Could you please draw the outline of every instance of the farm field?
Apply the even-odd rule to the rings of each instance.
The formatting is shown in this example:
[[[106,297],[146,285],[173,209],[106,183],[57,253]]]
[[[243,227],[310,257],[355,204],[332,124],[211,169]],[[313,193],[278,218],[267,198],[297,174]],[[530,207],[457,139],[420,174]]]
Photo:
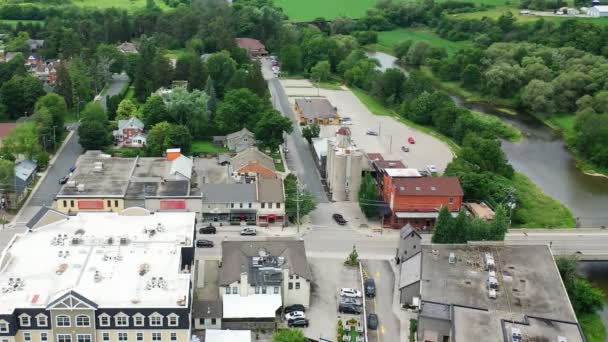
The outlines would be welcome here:
[[[115,7],[116,8],[125,9],[131,12],[141,9],[145,8],[146,4],[146,0],[72,0],[71,4],[77,6],[81,7],[100,8],[102,9]],[[164,10],[170,8],[161,0],[155,0],[156,5],[160,8]],[[20,20],[2,20],[2,22],[9,22],[7,23],[15,22],[14,25]],[[1,5],[7,2],[3,0],[0,0],[0,5]],[[33,2],[34,5],[39,3]],[[23,3],[28,3],[27,1]]]
[[[296,22],[311,21],[318,17],[322,17],[326,19],[332,19],[339,16],[347,16],[353,18],[359,18],[364,16],[367,10],[375,6],[377,0],[334,0],[330,1],[324,0],[311,0],[307,1],[287,0],[276,0],[275,4],[283,9],[284,12],[288,15],[290,20]]]
[[[451,55],[463,48],[471,44],[469,41],[450,41],[442,38],[429,29],[398,29],[396,30],[380,32],[378,34],[378,42],[376,45],[386,52],[390,52],[394,46],[401,42],[409,40],[413,42],[424,41],[435,47],[444,47],[449,55]]]

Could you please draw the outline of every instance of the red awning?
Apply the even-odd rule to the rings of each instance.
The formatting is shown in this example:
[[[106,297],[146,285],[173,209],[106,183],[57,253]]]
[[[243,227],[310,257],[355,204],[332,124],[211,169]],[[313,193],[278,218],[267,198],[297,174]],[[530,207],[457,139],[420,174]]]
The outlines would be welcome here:
[[[161,200],[160,203],[160,209],[163,210],[169,210],[174,209],[172,210],[179,209],[186,209],[186,201],[184,200]]]
[[[104,209],[104,204],[103,200],[79,200],[78,203],[78,209]]]
[[[275,219],[276,217],[277,216],[273,214],[269,214],[268,217],[270,219]]]

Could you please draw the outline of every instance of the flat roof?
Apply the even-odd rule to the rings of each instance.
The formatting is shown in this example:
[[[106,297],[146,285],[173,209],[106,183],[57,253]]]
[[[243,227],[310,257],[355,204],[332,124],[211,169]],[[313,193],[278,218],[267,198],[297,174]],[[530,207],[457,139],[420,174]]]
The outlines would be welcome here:
[[[579,325],[572,322],[567,322],[531,317],[526,317],[525,321],[519,322],[503,321],[502,323],[505,331],[510,334],[512,328],[520,329],[524,341],[560,341],[557,337],[565,337],[567,342],[583,342],[582,334]]]
[[[338,116],[336,108],[325,98],[299,98],[295,100],[296,104],[300,109],[303,116],[309,119],[318,118],[333,118]]]
[[[410,168],[391,168],[389,163],[389,166],[383,166],[384,170],[384,171],[388,176],[393,177],[421,177],[421,176],[420,172],[416,169]],[[394,166],[398,166],[397,162],[403,166],[402,162],[397,161]],[[386,161],[382,164],[387,164]]]
[[[252,335],[250,330],[228,330],[210,329],[206,329],[205,334],[205,342],[252,342]]]
[[[223,319],[238,318],[276,318],[276,311],[281,307],[282,303],[281,294],[272,294],[255,294],[246,296],[242,296],[238,294],[232,295],[227,294],[223,296]]]
[[[421,265],[421,253],[419,252],[412,256],[408,259],[402,262],[400,266],[400,272],[399,289],[406,287],[416,282],[420,281]]]
[[[143,215],[129,216],[113,212],[80,213],[36,229],[29,233],[16,235],[15,239],[4,251],[0,260],[0,313],[12,313],[15,308],[42,308],[69,291],[75,291],[101,307],[115,308],[126,307],[152,308],[157,307],[185,307],[177,301],[188,300],[190,285],[190,274],[181,271],[181,249],[193,246],[195,213],[160,213],[148,214],[145,210]],[[19,278],[21,282],[20,289],[14,290],[8,284]],[[140,269],[145,273],[140,275]]]

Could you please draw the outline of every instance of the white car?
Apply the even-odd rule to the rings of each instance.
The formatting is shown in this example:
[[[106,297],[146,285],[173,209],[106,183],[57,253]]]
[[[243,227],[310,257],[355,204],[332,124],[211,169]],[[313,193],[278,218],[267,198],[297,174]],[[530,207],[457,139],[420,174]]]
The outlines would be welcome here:
[[[360,298],[362,297],[362,295],[360,291],[355,289],[349,288],[344,288],[340,289],[340,295],[341,297]]]
[[[244,227],[246,228],[242,228],[240,232],[240,235],[245,236],[253,236],[257,235],[255,227]]]
[[[287,321],[297,318],[305,318],[305,313],[301,311],[296,311],[292,312],[285,314],[285,320],[289,320]]]
[[[438,170],[436,166],[434,165],[427,165],[426,167],[428,171],[432,174],[438,173]]]

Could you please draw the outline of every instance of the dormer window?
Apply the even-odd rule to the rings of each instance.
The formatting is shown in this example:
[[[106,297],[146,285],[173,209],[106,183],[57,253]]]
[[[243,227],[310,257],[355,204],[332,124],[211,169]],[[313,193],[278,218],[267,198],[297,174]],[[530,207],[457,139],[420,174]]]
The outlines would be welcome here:
[[[37,320],[37,325],[40,327],[44,327],[48,325],[48,320],[47,316],[43,314],[40,314],[36,316]]]
[[[122,312],[114,316],[115,321],[115,325],[119,327],[124,327],[128,326],[128,316]]]
[[[20,326],[25,327],[29,327],[31,324],[31,320],[30,316],[26,314],[23,314],[19,316],[20,324]]]

